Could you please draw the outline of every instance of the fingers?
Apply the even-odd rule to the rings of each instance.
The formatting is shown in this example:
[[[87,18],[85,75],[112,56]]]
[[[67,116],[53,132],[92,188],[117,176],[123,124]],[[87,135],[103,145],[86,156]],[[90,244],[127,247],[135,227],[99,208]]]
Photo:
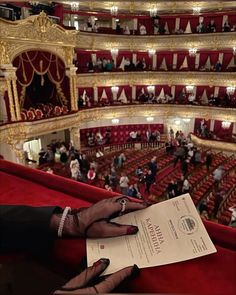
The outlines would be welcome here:
[[[125,235],[130,235],[135,234],[138,232],[138,228],[137,226],[127,225],[122,225],[112,222],[102,221],[94,223],[88,230],[87,233],[87,237],[94,238],[102,238],[115,237]]]
[[[103,258],[101,258],[101,259],[94,263],[93,266],[92,266],[88,268],[80,274],[73,278],[62,287],[61,290],[57,290],[54,294],[64,294],[66,290],[67,291],[75,291],[87,285],[90,281],[96,277],[97,277],[106,269],[110,262],[109,259]]]
[[[127,267],[115,273],[108,277],[103,281],[95,286],[96,289],[98,293],[108,293],[115,289],[119,284],[127,278],[129,278],[137,276],[139,272],[139,267],[138,269],[137,265],[133,265],[135,266]]]

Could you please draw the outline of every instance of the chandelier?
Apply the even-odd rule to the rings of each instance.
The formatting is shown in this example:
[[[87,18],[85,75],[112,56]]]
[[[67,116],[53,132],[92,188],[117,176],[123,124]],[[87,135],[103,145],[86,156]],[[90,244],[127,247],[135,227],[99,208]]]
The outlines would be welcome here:
[[[148,93],[154,93],[155,89],[155,86],[151,85],[146,87],[148,88],[147,89]]]
[[[154,8],[150,9],[149,13],[150,11],[150,16],[152,17],[156,17],[157,16],[157,12],[158,12],[157,8]]]
[[[154,117],[146,117],[147,122],[150,122],[154,121]]]
[[[112,124],[119,124],[119,119],[117,118],[115,118],[111,120]]]
[[[32,6],[37,6],[39,3],[39,1],[29,1],[29,4]]]
[[[182,119],[185,123],[190,123],[191,119],[189,118],[186,118]]]
[[[111,55],[116,57],[118,54],[118,49],[111,49],[110,52],[111,50]]]
[[[116,6],[112,6],[110,9],[111,15],[117,16],[118,14],[118,7]]]
[[[235,91],[235,87],[231,86],[230,86],[226,88],[227,94],[232,95],[233,95]]]
[[[229,129],[231,124],[231,122],[227,121],[222,121],[221,125],[223,129]]]
[[[71,11],[76,12],[80,11],[79,10],[79,2],[74,2],[76,1],[72,2],[69,2],[69,3],[71,7]]]
[[[113,94],[117,94],[119,90],[119,87],[117,86],[113,86],[112,85],[111,90]]]
[[[192,93],[194,89],[194,86],[192,85],[187,85],[186,88],[187,93]]]
[[[199,15],[201,10],[201,8],[199,7],[194,7],[193,10],[193,14],[195,15]]]
[[[189,48],[189,55],[191,56],[195,56],[197,52],[197,48]]]
[[[155,55],[156,51],[155,49],[149,49],[148,52],[148,54],[150,58]]]

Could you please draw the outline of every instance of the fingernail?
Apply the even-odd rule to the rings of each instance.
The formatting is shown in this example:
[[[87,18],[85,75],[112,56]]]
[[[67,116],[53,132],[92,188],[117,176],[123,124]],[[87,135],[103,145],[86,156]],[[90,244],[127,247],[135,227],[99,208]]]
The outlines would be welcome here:
[[[100,261],[104,264],[109,265],[110,264],[110,260],[106,258],[101,258]]]
[[[135,264],[134,265],[130,276],[133,278],[137,277],[140,272],[140,271],[139,267]]]
[[[94,267],[96,267],[102,264],[109,265],[110,261],[111,260],[104,258],[102,258],[100,259],[93,264]]]
[[[127,233],[128,235],[135,234],[138,232],[138,227],[134,226],[130,226],[129,228],[128,226]]]

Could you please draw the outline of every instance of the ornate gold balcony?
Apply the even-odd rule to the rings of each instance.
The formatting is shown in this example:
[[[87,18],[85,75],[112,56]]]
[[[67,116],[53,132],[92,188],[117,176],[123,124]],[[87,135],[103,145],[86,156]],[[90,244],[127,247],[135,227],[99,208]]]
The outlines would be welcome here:
[[[78,74],[77,77],[77,86],[80,87],[110,86],[117,85],[159,85],[157,84],[166,85],[195,85],[224,86],[236,86],[236,77],[235,73],[211,72],[111,72],[107,73],[100,73]]]
[[[83,32],[79,32],[76,36],[76,48],[95,50],[110,50],[116,48],[121,50],[125,50],[148,51],[146,50],[154,49],[158,51],[163,50],[188,50],[189,48],[206,49],[216,50],[228,48],[233,48],[236,43],[236,36],[235,32],[226,33],[202,34],[186,34],[176,35],[154,36],[147,36],[113,35]]]
[[[18,143],[16,142],[24,141],[33,137],[61,130],[68,129],[73,127],[80,128],[85,124],[89,122],[93,122],[95,126],[99,126],[102,120],[110,120],[113,118],[122,118],[127,119],[133,117],[144,118],[150,116],[161,118],[164,120],[178,117],[181,118],[196,118],[194,117],[209,119],[235,122],[236,114],[236,109],[222,108],[182,105],[126,105],[128,106],[105,107],[86,109],[70,115],[52,118],[43,120],[27,122],[18,122],[0,126],[0,142],[7,143],[11,145]]]

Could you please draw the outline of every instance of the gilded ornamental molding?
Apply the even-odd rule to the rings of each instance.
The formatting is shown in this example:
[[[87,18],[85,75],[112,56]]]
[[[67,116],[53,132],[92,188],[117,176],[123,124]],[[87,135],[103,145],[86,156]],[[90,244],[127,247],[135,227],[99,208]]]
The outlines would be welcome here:
[[[96,1],[80,0],[80,8],[87,10],[107,10],[109,13],[112,6],[117,6],[121,12],[134,13],[144,13],[149,14],[150,9],[156,8],[159,13],[163,13],[167,12],[169,13],[192,12],[193,8],[200,7],[202,11],[220,11],[224,9],[227,9],[236,7],[235,1],[174,1],[162,0],[156,1],[152,0],[146,1],[141,0],[125,1],[122,0],[118,1]]]
[[[13,145],[14,143],[24,141],[33,137],[61,130],[68,129],[75,127],[79,128],[88,122],[94,122],[95,126],[99,126],[99,121],[106,119],[109,120],[113,118],[123,118],[128,119],[132,117],[140,117],[155,116],[166,120],[170,118],[193,118],[198,117],[207,119],[222,120],[234,122],[236,121],[236,109],[193,106],[169,105],[128,105],[126,106],[121,106],[100,108],[86,109],[70,115],[36,121],[11,123],[6,125],[0,126],[0,142],[6,143]]]
[[[47,50],[56,54],[62,58],[67,64],[71,64],[73,57],[73,49],[75,46],[77,38],[76,39],[77,32],[73,30],[66,30],[51,21],[43,11],[38,15],[29,17],[23,20],[15,21],[14,22],[0,19],[0,49],[4,49],[4,53],[0,53],[0,64],[5,64],[7,60],[11,61],[20,53],[24,51],[36,49]],[[68,51],[70,56],[68,58]]]
[[[189,34],[156,36],[145,36],[119,35],[99,34],[84,32],[79,32],[76,36],[76,47],[81,49],[100,50],[110,50],[116,48],[120,50],[124,50],[145,51],[152,49],[159,51],[164,50],[188,50],[189,48],[206,49],[216,50],[233,48],[236,44],[236,34],[233,32],[226,33],[202,34]]]
[[[236,143],[225,142],[223,141],[209,140],[198,138],[197,136],[193,135],[191,135],[191,138],[194,144],[201,147],[207,148],[211,148],[215,150],[218,150],[226,152],[226,151],[234,153],[236,153]]]
[[[103,86],[126,85],[159,85],[157,84],[166,85],[193,85],[226,86],[236,86],[236,73],[218,72],[220,73],[212,72],[116,72],[110,73],[100,73],[78,74],[77,77],[77,87],[92,87]]]

